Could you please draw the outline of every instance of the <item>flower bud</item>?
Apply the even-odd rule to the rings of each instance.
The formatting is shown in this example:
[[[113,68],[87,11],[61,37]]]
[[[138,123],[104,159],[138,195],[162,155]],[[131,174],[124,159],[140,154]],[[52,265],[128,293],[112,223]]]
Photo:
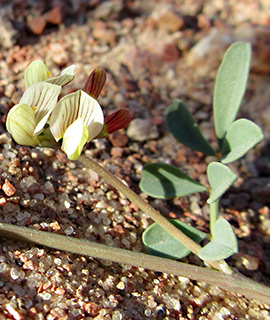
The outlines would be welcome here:
[[[114,132],[127,127],[130,122],[132,118],[132,113],[127,109],[121,109],[117,111],[108,116],[105,120],[105,125],[106,123],[108,133],[110,134]]]
[[[84,85],[83,90],[94,98],[97,99],[101,91],[105,84],[106,80],[106,73],[104,69],[101,67],[99,66],[93,70],[87,79]]]
[[[130,122],[132,118],[132,113],[127,109],[121,109],[113,113],[106,118],[105,119],[105,123],[102,130],[96,138],[101,139],[101,138],[105,138],[107,137],[114,132],[127,127]]]

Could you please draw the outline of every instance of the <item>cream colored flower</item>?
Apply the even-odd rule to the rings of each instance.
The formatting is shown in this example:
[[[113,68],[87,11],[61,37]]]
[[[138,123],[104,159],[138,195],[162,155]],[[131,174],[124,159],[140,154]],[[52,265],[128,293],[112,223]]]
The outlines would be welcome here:
[[[68,94],[59,101],[53,111],[50,120],[50,130],[55,140],[58,141],[63,138],[62,149],[67,155],[69,159],[74,160],[78,159],[85,144],[95,138],[103,128],[104,120],[102,109],[97,101],[82,90],[79,90],[74,93]]]
[[[6,126],[8,131],[16,142],[22,145],[28,145],[35,146],[39,145],[38,135],[42,132],[45,125],[50,115],[56,104],[61,91],[61,86],[56,85],[44,82],[38,82],[27,88],[20,101],[18,104],[11,108],[7,116]]]

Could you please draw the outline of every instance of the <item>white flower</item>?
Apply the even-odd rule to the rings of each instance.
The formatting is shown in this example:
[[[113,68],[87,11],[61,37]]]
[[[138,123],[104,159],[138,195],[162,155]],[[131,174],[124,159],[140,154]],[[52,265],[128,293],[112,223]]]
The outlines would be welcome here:
[[[82,90],[79,90],[74,93],[68,94],[59,101],[53,111],[50,120],[50,130],[55,140],[58,141],[63,138],[62,146],[61,148],[67,155],[69,159],[74,160],[78,159],[85,144],[95,138],[103,128],[104,120],[102,109],[97,101]]]
[[[50,115],[56,104],[61,91],[61,86],[56,85],[45,82],[38,82],[27,88],[20,101],[18,104],[11,108],[7,116],[6,126],[8,131],[16,142],[22,145],[28,145],[35,146],[39,145],[38,135],[42,132],[45,125]]]

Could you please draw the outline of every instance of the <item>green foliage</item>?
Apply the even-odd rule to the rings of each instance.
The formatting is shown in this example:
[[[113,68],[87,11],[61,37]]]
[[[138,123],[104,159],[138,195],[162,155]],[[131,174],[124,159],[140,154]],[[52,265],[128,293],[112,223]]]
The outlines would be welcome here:
[[[220,162],[214,161],[207,166],[207,175],[210,186],[210,196],[207,201],[210,206],[210,228],[212,235],[212,241],[201,250],[199,256],[204,260],[217,260],[224,259],[237,252],[237,239],[230,224],[223,218],[218,219],[219,211],[219,199],[238,178],[226,164],[230,163],[242,157],[251,149],[263,140],[263,132],[255,123],[246,119],[235,120],[237,116],[246,88],[251,58],[251,46],[247,43],[236,42],[228,49],[225,54],[217,74],[214,91],[213,105],[214,123],[219,150],[215,151],[206,140],[202,134],[194,118],[182,100],[176,99],[168,108],[166,114],[166,123],[169,130],[179,142],[195,150],[211,156],[220,155]],[[145,166],[142,172],[141,189],[152,197],[167,199],[177,196],[183,196],[192,193],[206,191],[206,187],[191,179],[177,168],[164,164],[159,163]],[[158,254],[164,253],[168,256],[176,258],[184,255],[173,238],[164,235],[156,224],[147,229],[143,238],[147,247]]]
[[[190,254],[190,250],[181,244],[159,225],[156,223],[154,223],[144,231],[142,238],[143,242],[147,248],[149,253],[168,258],[177,259],[181,259]],[[173,224],[184,233],[191,238],[196,242],[199,243],[206,238],[206,234],[178,220],[173,220],[173,219],[169,221]]]
[[[216,261],[220,260],[225,259],[238,252],[238,246],[237,239],[234,232],[232,227],[228,221],[223,218],[219,218],[214,225],[214,232],[212,241],[202,248],[198,256],[203,260],[208,261]]]
[[[167,109],[166,114],[166,123],[169,130],[178,141],[183,144],[193,149],[201,152],[207,155],[215,155],[215,152],[203,136],[194,118],[185,104],[180,99],[175,99],[172,105]]]
[[[237,42],[230,47],[225,54],[217,75],[214,91],[213,105],[215,129],[220,145],[222,145],[222,141],[228,129],[237,116],[246,88],[251,58],[251,46],[247,43]]]
[[[225,165],[218,162],[213,162],[208,165],[207,170],[207,175],[211,188],[211,195],[207,201],[209,204],[214,202],[218,200],[227,190],[237,179],[237,175],[236,175]]]
[[[193,193],[206,191],[206,187],[190,178],[190,177],[177,168],[173,166],[163,163],[154,163],[145,165],[142,171],[142,178],[140,182],[140,187],[142,191],[155,198],[168,199],[178,196],[184,196]]]
[[[241,119],[234,121],[228,130],[225,136],[222,151],[223,156],[221,162],[226,164],[238,159],[247,153],[252,148],[263,140],[263,134],[261,128],[251,121],[246,119]]]

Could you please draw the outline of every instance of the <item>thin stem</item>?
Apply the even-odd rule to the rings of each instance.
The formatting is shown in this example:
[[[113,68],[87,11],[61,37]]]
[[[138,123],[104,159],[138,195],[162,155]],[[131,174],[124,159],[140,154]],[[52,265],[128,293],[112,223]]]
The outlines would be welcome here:
[[[68,251],[76,254],[90,256],[96,258],[104,259],[122,264],[126,264],[165,273],[186,277],[213,285],[235,293],[243,295],[250,299],[256,299],[263,303],[269,303],[270,299],[270,288],[237,274],[230,275],[222,272],[206,268],[196,266],[163,258],[157,257],[142,253],[111,247],[105,245],[48,232],[40,231],[24,227],[15,226],[10,224],[0,223],[0,236],[4,237],[37,244],[64,251]]]
[[[219,213],[219,199],[214,202],[209,204],[210,210],[210,229],[211,235],[213,238],[214,230],[214,226],[216,221],[217,221]]]
[[[85,156],[81,155],[79,161],[86,167],[90,168],[116,188],[120,192],[126,196],[129,200],[138,206],[141,210],[147,214],[157,223],[165,230],[177,240],[185,246],[192,252],[198,256],[201,246],[195,242],[181,231],[177,228],[164,217],[160,213],[147,203],[127,186],[116,177],[103,167],[93,160]],[[208,262],[213,268],[224,271],[224,261],[220,262],[223,266],[222,268],[219,261],[210,261]],[[225,272],[233,272],[228,267]]]

